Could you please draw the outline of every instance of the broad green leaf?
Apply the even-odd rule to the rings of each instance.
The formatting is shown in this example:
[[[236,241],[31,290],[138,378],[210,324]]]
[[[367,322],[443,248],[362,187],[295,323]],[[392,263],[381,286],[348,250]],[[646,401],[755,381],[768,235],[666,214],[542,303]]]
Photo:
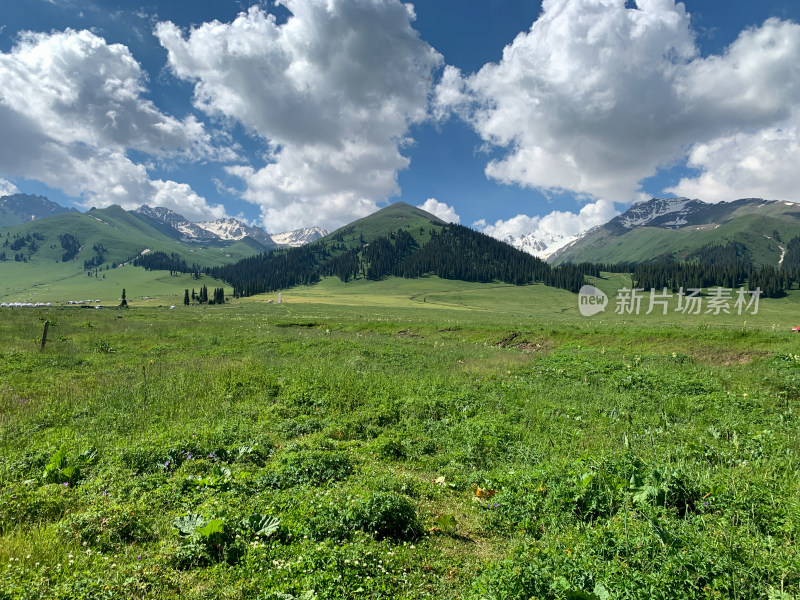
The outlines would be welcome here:
[[[219,519],[213,519],[201,527],[196,529],[196,533],[200,535],[205,538],[209,538],[215,534],[220,534],[224,532],[224,524],[223,520]]]
[[[279,529],[280,521],[277,519],[268,515],[260,514],[255,514],[242,521],[243,527],[249,529],[253,534],[268,537],[275,533]]]
[[[177,528],[181,537],[188,537],[194,535],[195,531],[201,527],[202,527],[205,522],[202,516],[198,514],[189,514],[178,517],[173,520],[173,527]]]

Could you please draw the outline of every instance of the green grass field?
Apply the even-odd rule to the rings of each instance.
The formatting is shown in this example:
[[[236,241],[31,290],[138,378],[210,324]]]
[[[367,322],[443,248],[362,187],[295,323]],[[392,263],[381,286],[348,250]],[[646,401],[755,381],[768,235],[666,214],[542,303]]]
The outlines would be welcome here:
[[[343,284],[332,278],[310,287],[285,290],[279,306],[276,293],[214,306],[181,306],[183,289],[212,283],[122,269],[109,285],[128,289],[129,310],[0,309],[0,599],[66,598],[468,598],[479,599],[734,598],[793,599],[800,595],[797,409],[800,392],[799,338],[789,330],[800,323],[800,292],[761,302],[758,315],[617,315],[612,307],[590,318],[580,316],[576,295],[546,287],[469,284],[432,278]],[[630,280],[616,274],[595,283],[611,295]],[[46,349],[38,349],[45,319],[50,321]]]

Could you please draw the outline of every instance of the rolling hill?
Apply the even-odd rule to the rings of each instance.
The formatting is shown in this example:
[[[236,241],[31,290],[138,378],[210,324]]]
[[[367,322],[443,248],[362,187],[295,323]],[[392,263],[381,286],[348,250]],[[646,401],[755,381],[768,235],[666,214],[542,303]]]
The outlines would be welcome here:
[[[144,255],[160,252],[179,257],[196,272],[264,252],[269,248],[248,237],[224,242],[213,240],[203,243],[181,241],[170,231],[146,218],[116,206],[101,209],[94,209],[86,213],[71,211],[9,227],[0,229],[0,299],[29,300],[36,289],[51,289],[47,301],[64,299],[63,291],[70,290],[70,296],[82,289],[91,289],[89,278],[105,279],[107,275],[116,281],[120,276],[111,277],[118,267]],[[90,294],[100,297],[100,292]]]
[[[711,204],[683,198],[669,199],[654,199],[636,204],[623,214],[594,229],[557,252],[550,259],[551,264],[578,263],[586,261],[599,263],[638,264],[660,260],[681,261],[700,248],[735,242],[743,246],[750,261],[756,265],[776,266],[781,265],[787,242],[792,238],[800,235],[800,205],[788,202],[747,199]]]
[[[343,282],[361,279],[376,281],[389,277],[414,278],[435,275],[447,279],[478,282],[496,281],[520,285],[537,282],[577,292],[584,281],[584,275],[593,274],[577,266],[552,267],[543,261],[486,235],[462,226],[448,224],[431,214],[402,202],[398,202],[337,230],[321,239],[305,246],[247,258],[233,264],[208,269],[207,273],[232,285],[236,296],[246,296],[315,283],[325,276],[336,276]]]
[[[104,268],[127,262],[144,253],[157,250],[178,255],[189,263],[195,263],[201,268],[223,264],[269,249],[254,240],[246,238],[222,244],[214,238],[203,244],[183,242],[147,218],[115,206],[102,209],[93,209],[86,213],[70,212],[0,230],[0,260],[20,262],[36,265],[44,263],[63,264],[64,268]]]

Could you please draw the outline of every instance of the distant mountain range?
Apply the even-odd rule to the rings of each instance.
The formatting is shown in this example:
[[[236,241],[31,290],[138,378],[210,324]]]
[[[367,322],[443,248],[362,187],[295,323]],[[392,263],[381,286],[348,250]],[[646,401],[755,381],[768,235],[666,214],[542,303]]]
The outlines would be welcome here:
[[[623,263],[639,264],[658,260],[681,261],[698,248],[735,242],[743,247],[752,264],[778,266],[782,262],[787,242],[800,234],[800,204],[789,202],[750,198],[712,204],[693,199],[681,198],[664,199],[654,198],[648,201],[635,204],[624,213],[593,229],[553,253],[548,261],[557,264],[568,262]]]
[[[304,246],[322,240],[347,237],[343,232],[357,231],[368,240],[411,224],[422,231],[431,224],[445,225],[428,213],[410,211],[405,203],[396,203],[375,214],[350,224],[331,234],[318,226],[273,235],[236,219],[194,222],[169,209],[144,205],[131,212],[115,206],[83,213],[62,207],[41,196],[17,194],[0,198],[0,228],[4,228],[5,239],[0,238],[0,261],[35,262],[40,261],[77,263],[87,269],[130,261],[145,251],[162,252],[198,269],[230,264],[247,257],[278,249]],[[551,264],[582,263],[640,264],[656,261],[682,261],[701,248],[735,242],[751,264],[780,266],[789,240],[800,235],[800,204],[751,198],[713,204],[687,198],[653,199],[633,206],[607,223],[575,237],[538,233],[500,240],[530,255],[547,259]],[[332,252],[342,252],[337,244]]]
[[[275,243],[282,247],[298,247],[315,241],[329,234],[331,231],[318,227],[312,227],[310,228],[304,228],[287,232],[275,234],[271,234],[271,237]]]
[[[216,244],[239,241],[248,238],[256,242],[266,250],[282,247],[294,247],[308,243],[327,235],[328,231],[319,227],[306,228],[270,235],[263,228],[251,226],[237,219],[230,218],[204,222],[193,222],[168,208],[143,205],[130,213],[132,213],[169,237],[188,243],[212,243]],[[44,197],[25,194],[16,194],[9,196],[0,197],[0,228],[31,223],[34,221],[69,213],[81,214],[73,208],[66,208]]]
[[[583,233],[569,236],[547,232],[538,232],[517,236],[509,235],[500,240],[520,250],[537,257],[546,260],[563,247],[580,238]]]
[[[13,225],[28,223],[32,221],[70,212],[78,212],[73,209],[69,209],[49,200],[45,197],[25,194],[14,194],[0,197],[0,228]]]

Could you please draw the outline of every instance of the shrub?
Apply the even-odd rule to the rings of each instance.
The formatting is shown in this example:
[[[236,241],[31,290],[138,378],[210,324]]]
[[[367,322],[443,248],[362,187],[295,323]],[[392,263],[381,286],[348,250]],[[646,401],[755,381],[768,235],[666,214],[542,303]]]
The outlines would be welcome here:
[[[378,540],[388,538],[399,540],[413,539],[419,536],[422,530],[415,508],[411,501],[404,496],[393,492],[379,492],[371,494],[352,508],[347,519],[354,529],[359,529],[374,536]]]

